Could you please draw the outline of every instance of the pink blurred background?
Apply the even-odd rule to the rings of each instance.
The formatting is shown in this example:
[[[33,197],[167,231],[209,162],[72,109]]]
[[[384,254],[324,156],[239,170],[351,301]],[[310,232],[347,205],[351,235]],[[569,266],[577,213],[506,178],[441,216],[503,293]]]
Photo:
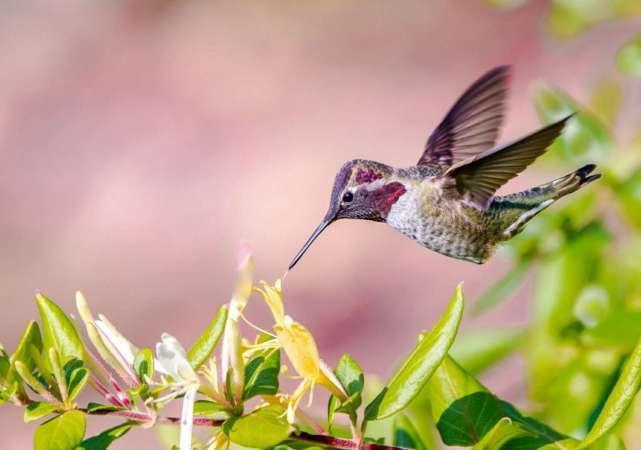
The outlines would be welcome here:
[[[428,134],[467,85],[494,65],[508,63],[515,66],[504,141],[539,126],[529,98],[531,83],[543,78],[585,101],[590,88],[611,68],[616,49],[639,28],[639,21],[603,25],[572,41],[560,41],[543,32],[547,2],[534,0],[515,10],[501,11],[476,0],[275,2],[193,1],[6,1],[0,6],[0,174],[0,340],[11,352],[28,320],[36,317],[33,293],[38,288],[72,311],[74,290],[83,290],[96,312],[103,312],[138,345],[151,347],[163,331],[172,333],[188,346],[231,292],[238,242],[248,240],[254,249],[258,277],[271,281],[283,274],[289,261],[324,214],[334,173],[345,160],[362,157],[401,166],[416,162]],[[332,365],[343,351],[353,354],[366,371],[386,377],[414,342],[418,332],[432,325],[459,281],[464,280],[469,304],[508,267],[500,256],[483,266],[453,260],[427,251],[381,224],[354,221],[335,224],[320,238],[285,281],[286,305],[290,314],[313,330],[324,358]],[[0,409],[2,449],[30,449],[34,425],[23,425],[20,410],[6,405]],[[527,321],[527,283],[514,300],[481,319],[465,319],[464,330],[494,323],[521,324]],[[151,448],[151,435],[136,430],[113,448]],[[541,182],[563,172],[542,173],[534,167],[505,190]],[[495,374],[485,379],[499,394],[513,387],[513,381]],[[257,298],[249,317],[268,326],[266,310]],[[94,418],[92,431],[108,422]]]

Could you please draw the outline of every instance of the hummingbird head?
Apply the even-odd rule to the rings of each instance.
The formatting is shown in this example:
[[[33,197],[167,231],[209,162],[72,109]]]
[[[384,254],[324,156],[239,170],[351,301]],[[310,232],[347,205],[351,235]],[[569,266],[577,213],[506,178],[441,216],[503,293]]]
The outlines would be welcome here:
[[[327,226],[339,219],[361,219],[381,222],[385,220],[392,206],[406,191],[404,184],[394,179],[394,170],[389,166],[375,161],[363,160],[352,160],[344,164],[338,172],[335,178],[328,209],[321,223],[315,230],[289,265],[289,269],[293,268],[306,251]]]

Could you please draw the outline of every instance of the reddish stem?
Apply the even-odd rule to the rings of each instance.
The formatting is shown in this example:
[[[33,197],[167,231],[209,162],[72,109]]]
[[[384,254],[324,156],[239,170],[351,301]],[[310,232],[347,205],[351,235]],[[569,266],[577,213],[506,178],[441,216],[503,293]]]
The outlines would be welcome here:
[[[397,447],[371,443],[359,443],[353,440],[337,438],[332,436],[326,435],[312,434],[304,432],[290,434],[290,439],[300,441],[319,444],[320,445],[336,449],[343,450],[402,450],[402,447]],[[223,424],[224,420],[219,420],[202,417],[194,417],[194,425],[199,426],[219,427]],[[157,420],[162,423],[176,424],[180,423],[180,418],[176,417],[159,417]]]
[[[369,443],[359,443],[353,440],[338,438],[327,435],[314,434],[303,432],[293,432],[290,436],[291,440],[313,443],[330,448],[341,450],[403,450],[402,447],[389,446],[381,444]],[[149,417],[144,414],[127,411],[98,411],[93,414],[104,415],[117,415],[127,417],[133,420],[149,420]],[[207,417],[194,417],[193,424],[197,426],[218,427],[222,426],[224,420],[205,418]],[[171,424],[179,424],[181,419],[178,417],[158,417],[156,422]]]
[[[198,426],[219,427],[223,424],[225,420],[220,420],[203,417],[194,417],[193,422],[194,425]],[[157,421],[161,423],[174,424],[179,424],[181,419],[178,417],[158,417]]]
[[[318,444],[336,449],[357,450],[355,449],[364,450],[400,450],[403,448],[399,447],[389,446],[381,444],[369,443],[359,443],[355,441],[347,439],[338,438],[326,435],[317,435],[301,432],[297,434],[293,433],[290,437],[291,439]]]

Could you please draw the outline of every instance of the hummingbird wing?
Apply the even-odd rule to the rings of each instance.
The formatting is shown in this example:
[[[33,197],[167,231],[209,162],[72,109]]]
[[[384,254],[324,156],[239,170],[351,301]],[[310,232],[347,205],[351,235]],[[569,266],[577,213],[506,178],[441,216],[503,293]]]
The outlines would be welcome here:
[[[416,165],[441,165],[450,166],[495,146],[504,113],[505,100],[507,93],[507,84],[510,72],[510,66],[499,66],[486,73],[467,89],[450,110],[428,139],[423,154]]]
[[[485,208],[497,189],[522,171],[544,152],[560,134],[571,116],[569,116],[561,120],[545,127],[512,143],[482,152],[475,156],[452,166],[443,174],[445,181],[444,186],[449,187],[455,186],[457,193],[481,208]]]

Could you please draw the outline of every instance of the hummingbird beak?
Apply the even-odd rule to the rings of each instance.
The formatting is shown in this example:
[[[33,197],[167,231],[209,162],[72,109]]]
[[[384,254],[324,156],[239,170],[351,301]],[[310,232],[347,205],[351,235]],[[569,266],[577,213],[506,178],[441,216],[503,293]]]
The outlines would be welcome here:
[[[305,243],[301,249],[292,260],[289,265],[288,270],[292,269],[302,257],[311,245],[316,239],[324,230],[328,226],[332,223],[333,219],[329,219],[325,218],[321,224],[317,227]]]

